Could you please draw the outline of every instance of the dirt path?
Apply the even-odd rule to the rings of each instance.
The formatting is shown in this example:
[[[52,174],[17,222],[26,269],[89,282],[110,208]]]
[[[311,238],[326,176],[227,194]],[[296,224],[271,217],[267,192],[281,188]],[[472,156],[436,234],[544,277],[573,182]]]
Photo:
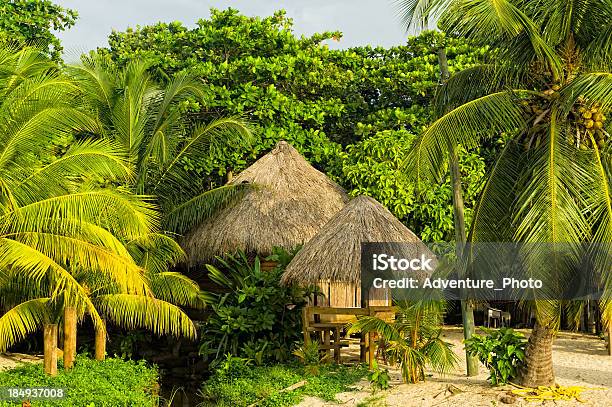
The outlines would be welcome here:
[[[507,386],[500,388],[491,387],[486,381],[488,373],[482,366],[478,376],[470,378],[465,376],[465,358],[463,350],[461,329],[448,327],[444,334],[446,339],[455,345],[454,350],[460,357],[459,367],[456,372],[444,377],[432,376],[422,383],[410,385],[402,384],[399,372],[393,368],[390,372],[393,380],[390,390],[372,394],[368,382],[359,383],[354,392],[343,393],[338,396],[339,403],[327,403],[314,398],[309,398],[300,403],[299,407],[317,407],[337,405],[383,407],[383,406],[456,407],[505,406],[501,400],[512,387]],[[529,403],[518,398],[511,406],[597,406],[606,407],[612,406],[612,357],[608,356],[604,341],[591,336],[563,332],[558,335],[554,345],[553,356],[557,383],[566,386],[573,385],[591,388],[605,388],[605,390],[584,391],[583,397],[587,403],[580,403],[576,401],[536,402]],[[462,392],[454,395],[444,391],[449,384],[458,387]]]
[[[42,355],[32,355],[17,353],[0,353],[0,371],[10,369],[15,367],[23,363],[37,363],[42,361]]]

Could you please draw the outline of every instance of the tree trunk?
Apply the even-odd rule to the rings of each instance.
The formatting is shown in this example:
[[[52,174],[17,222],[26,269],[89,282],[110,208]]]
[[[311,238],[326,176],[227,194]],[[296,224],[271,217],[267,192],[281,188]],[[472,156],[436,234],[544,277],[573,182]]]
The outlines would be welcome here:
[[[66,306],[64,309],[64,344],[63,351],[64,367],[67,371],[73,368],[76,355],[77,337],[77,311],[75,307]]]
[[[45,324],[44,329],[44,370],[46,374],[53,376],[57,376],[57,355],[58,333],[58,324]]]
[[[451,145],[449,148],[449,161],[453,194],[454,223],[456,242],[458,249],[457,257],[461,259],[463,255],[463,245],[467,242],[464,213],[464,205],[462,193],[461,178],[457,149],[457,146]],[[475,332],[473,307],[470,301],[461,300],[461,309],[464,335],[464,339],[470,339]],[[438,60],[440,68],[440,83],[443,85],[450,77],[445,48],[441,46],[438,50]],[[477,358],[469,354],[466,349],[466,367],[468,376],[477,376],[479,367]]]
[[[465,226],[464,209],[458,154],[456,146],[451,146],[450,159],[451,180],[453,191],[454,222],[457,248],[457,259],[463,259],[463,249],[467,239]],[[472,303],[467,299],[462,299],[461,304],[462,319],[464,335],[464,339],[470,339],[475,331],[473,307]],[[466,349],[466,367],[468,376],[474,376],[478,375],[479,366],[477,357],[469,354]]]
[[[105,321],[103,319],[104,329],[95,329],[95,359],[102,362],[105,358],[106,350],[106,330]]]
[[[552,348],[554,336],[554,332],[550,327],[541,325],[537,320],[527,344],[525,355],[526,366],[521,373],[521,382],[524,387],[550,386],[555,384],[552,356]]]
[[[608,324],[608,355],[611,356],[612,356],[612,321],[609,321]]]

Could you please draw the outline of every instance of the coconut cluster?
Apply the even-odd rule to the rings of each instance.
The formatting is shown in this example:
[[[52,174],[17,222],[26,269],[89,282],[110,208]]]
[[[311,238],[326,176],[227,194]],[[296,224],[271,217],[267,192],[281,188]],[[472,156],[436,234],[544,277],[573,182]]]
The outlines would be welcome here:
[[[583,150],[593,149],[596,144],[598,149],[603,149],[608,143],[611,135],[605,131],[605,127],[606,117],[602,109],[601,104],[590,102],[580,96],[574,108],[570,112],[570,119],[574,124],[575,130],[575,134],[568,135],[568,142]],[[541,92],[540,96],[535,98],[526,99],[521,102],[526,116],[531,117],[533,124],[529,131],[523,136],[522,143],[524,150],[527,151],[532,148],[537,148],[541,143],[546,133],[545,129],[550,120],[550,102],[559,97],[560,86],[556,84]]]
[[[588,104],[582,97],[578,101],[578,106],[572,112],[573,117],[577,128],[577,133],[575,142],[581,149],[585,150],[590,148],[594,148],[594,142],[600,150],[604,148],[609,138],[609,134],[604,129],[606,118],[599,103]]]

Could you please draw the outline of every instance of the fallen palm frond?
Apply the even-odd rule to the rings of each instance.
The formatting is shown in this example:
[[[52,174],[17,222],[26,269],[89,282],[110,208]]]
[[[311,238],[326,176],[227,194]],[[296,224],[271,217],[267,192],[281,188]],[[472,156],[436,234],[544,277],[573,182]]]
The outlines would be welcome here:
[[[557,385],[553,386],[540,386],[537,388],[531,388],[513,385],[519,388],[512,390],[512,393],[523,398],[528,401],[560,400],[572,400],[574,399],[582,403],[586,402],[581,397],[582,392],[590,390],[606,390],[603,388],[590,388],[579,386],[561,386]]]

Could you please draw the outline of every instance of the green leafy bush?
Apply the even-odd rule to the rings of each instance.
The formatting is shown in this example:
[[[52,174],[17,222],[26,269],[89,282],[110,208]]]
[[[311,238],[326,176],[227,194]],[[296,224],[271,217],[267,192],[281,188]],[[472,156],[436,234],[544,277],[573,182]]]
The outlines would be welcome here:
[[[376,361],[373,362],[373,367],[372,371],[368,374],[368,379],[372,387],[373,391],[380,390],[387,390],[390,386],[389,382],[390,378],[388,369],[381,369]]]
[[[512,329],[508,328],[501,328],[498,330],[491,330],[482,328],[485,332],[486,336],[475,335],[465,341],[466,350],[472,355],[477,357],[490,371],[489,381],[494,385],[507,383],[518,375],[519,369],[524,364],[525,354],[525,347],[527,342],[523,334],[516,332]]]
[[[202,392],[204,399],[203,406],[234,407],[248,406],[256,402],[259,407],[278,407],[291,406],[299,403],[305,395],[321,398],[328,401],[333,401],[338,393],[350,390],[350,386],[366,376],[367,368],[360,366],[350,367],[332,364],[321,366],[318,375],[310,375],[303,366],[297,365],[249,366],[244,363],[240,369],[233,369],[230,376],[222,369],[218,369],[208,381],[203,385]],[[286,389],[305,380],[304,385],[291,390]]]
[[[307,372],[314,375],[319,374],[321,364],[332,362],[331,354],[326,352],[322,352],[320,348],[320,343],[317,341],[312,341],[307,344],[303,344],[295,350],[293,353],[300,361],[304,366]]]
[[[64,388],[66,396],[60,400],[50,400],[32,401],[33,406],[93,407],[108,406],[159,406],[158,389],[158,373],[156,368],[148,365],[143,361],[136,362],[110,358],[103,361],[96,361],[84,356],[78,355],[75,366],[71,371],[64,371],[60,363],[57,377],[48,376],[44,373],[42,364],[28,364],[6,371],[0,372],[0,385],[5,388],[34,388],[38,387],[57,388]],[[12,402],[5,400],[0,400],[0,407],[22,406],[22,402]]]
[[[250,359],[256,364],[284,361],[290,357],[293,345],[301,338],[301,309],[305,305],[308,291],[296,286],[282,286],[279,281],[284,269],[282,266],[270,271],[261,271],[259,257],[251,262],[243,252],[233,255],[229,255],[224,258],[217,258],[217,266],[207,265],[210,277],[220,288],[221,292],[209,292],[204,295],[212,313],[203,325],[200,353],[207,359],[218,360],[226,354]],[[287,252],[283,258],[290,256]]]

